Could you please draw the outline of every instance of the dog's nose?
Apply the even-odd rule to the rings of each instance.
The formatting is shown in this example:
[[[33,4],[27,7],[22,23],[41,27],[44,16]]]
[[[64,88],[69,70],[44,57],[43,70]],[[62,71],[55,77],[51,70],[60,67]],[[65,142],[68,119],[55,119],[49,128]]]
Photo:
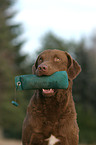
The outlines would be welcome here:
[[[48,70],[48,66],[44,64],[40,64],[38,67],[38,70],[41,72],[47,72]]]

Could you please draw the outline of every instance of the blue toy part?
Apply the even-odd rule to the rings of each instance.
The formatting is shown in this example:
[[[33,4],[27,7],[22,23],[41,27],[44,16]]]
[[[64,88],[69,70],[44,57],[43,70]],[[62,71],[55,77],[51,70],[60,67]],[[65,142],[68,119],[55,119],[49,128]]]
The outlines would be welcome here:
[[[60,71],[56,72],[53,74],[49,76],[40,76],[40,77],[35,75],[29,74],[31,75],[26,75],[16,76],[15,78],[15,82],[16,90],[24,90],[39,89],[43,89],[41,88],[46,89],[52,89],[50,88],[55,89],[67,89],[68,87],[68,76],[66,71]]]
[[[13,101],[11,103],[15,106],[17,107],[19,104],[17,102]]]

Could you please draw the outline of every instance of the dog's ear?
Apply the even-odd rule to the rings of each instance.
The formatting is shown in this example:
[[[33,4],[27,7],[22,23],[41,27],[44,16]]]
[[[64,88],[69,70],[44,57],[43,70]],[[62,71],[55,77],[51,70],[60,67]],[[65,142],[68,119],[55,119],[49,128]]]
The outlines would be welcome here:
[[[35,74],[36,70],[38,66],[38,57],[35,63],[32,67],[32,74]]]
[[[35,74],[36,69],[35,64],[32,66],[32,74]]]
[[[76,61],[73,59],[72,58],[69,53],[65,52],[67,56],[68,60],[68,67],[67,71],[68,75],[68,78],[73,80],[74,79],[75,79],[77,75],[81,72],[81,68],[77,61]]]

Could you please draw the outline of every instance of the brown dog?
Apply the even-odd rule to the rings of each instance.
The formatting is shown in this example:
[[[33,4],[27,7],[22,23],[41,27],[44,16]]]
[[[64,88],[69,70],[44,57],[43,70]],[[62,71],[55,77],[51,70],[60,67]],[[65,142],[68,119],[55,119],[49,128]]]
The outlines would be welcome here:
[[[78,137],[79,129],[77,124],[75,107],[72,95],[72,80],[80,73],[81,69],[78,63],[66,52],[58,50],[46,50],[39,55],[37,60],[33,67],[33,73],[37,75],[38,76],[47,75],[51,75],[56,72],[59,71],[67,71],[69,83],[68,89],[50,89],[46,90],[44,89],[40,90],[36,90],[30,101],[27,111],[27,114],[23,124],[22,139],[23,145],[78,145],[79,135]]]

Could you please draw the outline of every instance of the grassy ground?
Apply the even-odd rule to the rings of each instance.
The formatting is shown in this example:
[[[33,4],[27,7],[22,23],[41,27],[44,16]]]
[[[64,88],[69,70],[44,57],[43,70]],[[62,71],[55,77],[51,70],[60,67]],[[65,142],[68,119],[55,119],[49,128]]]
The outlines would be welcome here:
[[[22,145],[21,141],[13,140],[1,139],[0,140],[0,145]],[[83,145],[88,145],[86,144],[82,144]],[[96,145],[95,143],[94,145]],[[81,144],[80,144],[80,145],[81,145]]]

